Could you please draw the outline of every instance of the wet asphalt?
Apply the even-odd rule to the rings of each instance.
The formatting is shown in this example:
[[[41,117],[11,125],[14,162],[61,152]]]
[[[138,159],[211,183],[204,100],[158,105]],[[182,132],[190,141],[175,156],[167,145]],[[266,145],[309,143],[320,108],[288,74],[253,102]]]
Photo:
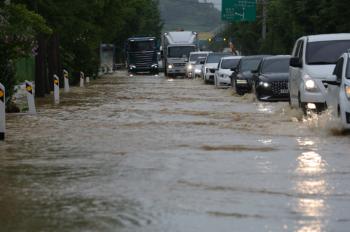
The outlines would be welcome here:
[[[122,71],[93,81],[84,88],[73,87],[70,93],[61,93],[61,105],[55,105],[51,97],[37,100],[38,115],[7,115],[7,128],[6,141],[0,143],[0,231],[107,231],[144,232],[279,231],[312,232],[331,231],[350,231],[350,135],[339,131],[323,116],[304,118],[300,112],[289,108],[288,102],[270,103],[257,102],[251,93],[242,97],[234,95],[230,89],[217,89],[211,85],[204,85],[202,80],[170,79],[160,76],[139,76],[129,77]]]

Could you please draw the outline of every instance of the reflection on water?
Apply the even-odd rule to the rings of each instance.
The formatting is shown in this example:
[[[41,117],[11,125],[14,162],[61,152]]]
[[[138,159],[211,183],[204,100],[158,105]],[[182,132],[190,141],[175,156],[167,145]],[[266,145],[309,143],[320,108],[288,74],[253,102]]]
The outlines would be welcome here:
[[[323,161],[321,156],[317,153],[313,151],[308,151],[310,152],[303,152],[298,158],[298,167],[297,172],[303,174],[319,174],[324,172],[325,170],[325,162]]]
[[[300,147],[304,149],[307,148],[311,151],[302,152],[297,159],[297,166],[295,172],[300,176],[300,180],[296,181],[295,187],[297,192],[303,196],[297,200],[296,211],[302,215],[303,215],[304,219],[298,221],[299,228],[295,231],[300,232],[319,232],[323,231],[326,223],[323,219],[325,216],[325,212],[327,208],[326,200],[321,197],[329,193],[327,180],[321,175],[326,172],[326,163],[320,154],[316,152],[317,150],[317,144],[314,140],[307,138],[298,138],[297,141]],[[309,178],[305,180],[305,176],[309,176]]]

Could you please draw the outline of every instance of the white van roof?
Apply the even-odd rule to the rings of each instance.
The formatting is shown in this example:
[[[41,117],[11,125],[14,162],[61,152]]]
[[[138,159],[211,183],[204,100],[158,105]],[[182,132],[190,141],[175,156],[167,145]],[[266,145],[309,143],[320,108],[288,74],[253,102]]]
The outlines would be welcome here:
[[[314,35],[306,36],[308,40],[308,42],[316,42],[325,41],[342,40],[350,40],[350,33],[339,33],[337,34],[324,34]]]

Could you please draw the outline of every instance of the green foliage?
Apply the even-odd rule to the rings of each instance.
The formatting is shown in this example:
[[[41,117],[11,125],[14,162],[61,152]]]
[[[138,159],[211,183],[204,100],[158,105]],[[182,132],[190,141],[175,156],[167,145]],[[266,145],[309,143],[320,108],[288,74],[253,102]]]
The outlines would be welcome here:
[[[262,10],[260,5],[257,10],[258,21],[251,23],[233,23],[223,32],[228,36],[233,36],[238,47],[246,54],[251,54],[259,52],[274,54],[289,54],[296,39],[304,35],[330,33],[344,33],[350,31],[350,21],[347,19],[350,14],[350,9],[348,6],[348,1],[342,0],[268,0],[267,36],[264,42],[261,38]]]
[[[0,9],[0,82],[4,84],[7,92],[7,101],[12,97],[14,85],[16,84],[14,68],[15,60],[24,57],[31,56],[36,45],[35,36],[39,33],[51,33],[51,29],[45,24],[45,20],[41,16],[30,11],[23,5],[10,4],[12,5],[3,5]]]

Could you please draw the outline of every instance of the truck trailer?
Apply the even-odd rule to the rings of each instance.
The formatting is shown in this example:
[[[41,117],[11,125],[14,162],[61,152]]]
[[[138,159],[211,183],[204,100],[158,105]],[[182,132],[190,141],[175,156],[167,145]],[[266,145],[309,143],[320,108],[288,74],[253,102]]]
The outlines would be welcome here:
[[[163,34],[162,39],[162,45],[163,51],[162,49],[163,64],[166,76],[176,77],[177,76],[185,76],[186,72],[186,64],[188,61],[190,52],[198,51],[198,42],[197,33],[192,31],[170,31],[172,32],[167,32]]]

